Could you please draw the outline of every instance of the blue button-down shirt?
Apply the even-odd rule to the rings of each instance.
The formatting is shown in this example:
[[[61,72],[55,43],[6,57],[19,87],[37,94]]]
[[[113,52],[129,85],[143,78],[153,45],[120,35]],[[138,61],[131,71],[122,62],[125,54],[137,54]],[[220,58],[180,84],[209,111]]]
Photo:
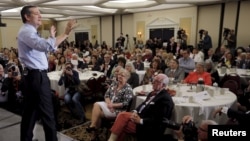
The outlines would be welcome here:
[[[47,55],[46,57],[47,52],[52,52],[56,50],[55,44],[56,42],[56,38],[51,38],[45,39],[40,37],[37,33],[37,31],[35,27],[30,24],[25,23],[20,29],[18,35],[18,53],[20,61],[24,66],[29,68],[32,69],[39,69],[44,70],[48,69],[48,64]]]

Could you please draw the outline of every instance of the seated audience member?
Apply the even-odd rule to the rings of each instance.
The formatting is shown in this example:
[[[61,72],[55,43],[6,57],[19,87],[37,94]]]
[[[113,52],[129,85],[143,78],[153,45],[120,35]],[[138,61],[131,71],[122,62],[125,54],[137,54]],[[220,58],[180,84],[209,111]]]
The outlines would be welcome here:
[[[182,125],[176,125],[179,124],[177,123],[171,122],[176,126],[178,126],[179,130],[175,127],[178,131],[174,132],[177,134],[178,140],[191,141],[208,141],[208,126],[211,125],[218,125],[218,123],[213,120],[202,120],[198,128],[196,126],[194,123],[193,118],[189,115],[187,115],[183,117],[182,121]],[[169,122],[167,119],[168,122],[163,122],[166,127],[169,127]],[[184,127],[185,125],[186,127],[186,128]]]
[[[186,50],[183,50],[181,54],[183,55],[181,56],[183,57],[179,58],[178,62],[179,60],[179,68],[180,66],[183,70],[184,69],[185,74],[185,78],[189,73],[190,72],[192,72],[195,68],[195,63],[193,59],[191,58],[190,57],[190,53],[189,49],[184,49]]]
[[[79,75],[77,71],[73,69],[73,65],[69,62],[68,61],[65,65],[65,69],[64,69],[60,78],[58,82],[58,86],[59,84],[60,86],[64,84],[66,91],[64,98],[65,103],[69,109],[72,115],[74,116],[83,122],[85,122],[85,116],[80,100],[81,96],[79,92],[76,89],[76,85],[77,87],[80,83]]]
[[[178,60],[174,59],[173,58],[170,62],[169,66],[170,67],[165,70],[165,74],[171,79],[172,77],[172,83],[177,83],[181,82],[184,78],[185,75],[183,69],[179,67],[179,63]]]
[[[107,53],[104,55],[104,60],[101,66],[101,72],[104,72],[105,76],[109,78],[111,74],[112,70],[114,66],[115,65],[113,60],[112,60],[110,55]]]
[[[246,59],[247,55],[247,53],[241,53],[238,59],[237,60],[237,68],[245,69],[249,69],[250,67],[250,61],[249,63]]]
[[[65,69],[65,66],[66,60],[64,56],[61,56],[58,61],[56,65],[56,71],[61,71]]]
[[[149,93],[145,101],[140,104],[136,109],[131,112],[123,112],[119,113],[111,129],[111,134],[108,141],[122,141],[126,133],[136,133],[137,139],[137,141],[143,141],[147,140],[151,141],[155,140],[156,141],[161,141],[163,138],[163,134],[166,128],[162,126],[163,117],[164,118],[170,119],[174,105],[173,101],[171,97],[165,89],[165,88],[168,84],[168,77],[164,74],[159,74],[154,77],[153,83],[153,91]]]
[[[148,84],[152,82],[153,77],[155,74],[162,73],[162,71],[160,67],[160,60],[158,59],[154,59],[151,63],[150,68],[147,69],[145,74],[141,83],[141,84],[145,85],[143,84]]]
[[[73,69],[75,70],[79,70],[83,69],[88,68],[87,64],[86,64],[82,61],[79,60],[78,58],[79,58],[77,54],[72,54],[71,62],[73,65]]]
[[[197,48],[193,48],[192,53],[191,55],[190,53],[190,58],[192,58],[196,64],[198,62],[203,62],[204,60],[204,54]]]
[[[123,68],[125,68],[126,60],[124,57],[120,56],[121,57],[117,57],[119,58],[115,60],[117,60],[117,64],[115,64],[113,68],[111,73],[113,74],[115,67],[120,66]]]
[[[189,73],[188,76],[181,82],[186,83],[197,84],[199,78],[202,78],[203,80],[205,85],[212,85],[212,79],[210,73],[209,73],[205,71],[205,67],[203,62],[200,62],[196,64],[196,70],[192,72]]]
[[[221,107],[217,109],[216,109],[213,114],[214,115],[214,119],[218,113],[220,116],[222,113],[227,114],[228,117],[231,118],[236,119],[238,121],[239,125],[248,126],[250,125],[250,111],[245,112],[237,110],[233,110],[232,108],[225,107]]]
[[[204,58],[206,59],[204,60],[210,60],[214,63],[218,63],[219,59],[217,55],[214,53],[214,49],[212,48],[211,47],[208,51],[208,54],[207,52],[208,56]]]
[[[138,70],[144,70],[144,63],[142,61],[142,55],[138,54],[137,56],[136,54],[136,61],[134,62],[133,63],[135,69]]]
[[[156,59],[158,59],[160,62],[160,68],[163,73],[167,67],[166,62],[165,64],[165,60],[163,60],[161,55],[157,55],[153,58]]]
[[[234,67],[236,66],[236,62],[234,57],[232,53],[231,52],[227,52],[224,57],[222,57],[219,61],[218,67],[219,66],[225,66],[229,68]]]
[[[98,134],[97,130],[100,126],[102,118],[108,118],[115,119],[119,112],[126,111],[128,106],[129,106],[129,103],[133,97],[133,92],[132,88],[127,82],[128,78],[130,77],[130,73],[126,70],[122,68],[119,71],[118,76],[117,83],[112,83],[106,92],[104,97],[105,101],[97,102],[95,102],[92,110],[91,123],[87,129],[86,128],[87,132],[91,133],[91,139],[93,140],[98,139]]]
[[[22,86],[21,75],[19,69],[16,65],[15,63],[10,63],[12,64],[7,64],[6,69],[7,67],[8,74],[7,78],[4,79],[3,84],[1,89],[1,93],[8,95],[8,99],[7,106],[11,111],[16,112],[19,114],[23,113],[22,112],[22,108],[23,104],[22,102],[23,96],[21,90],[22,92]]]
[[[55,58],[54,54],[50,54],[48,57],[48,66],[49,66],[48,70],[49,72],[54,71],[55,71],[56,67],[56,61],[55,63],[56,57]]]
[[[153,58],[153,54],[152,50],[148,49],[145,49],[144,54],[142,57],[142,60],[145,61],[151,62]]]
[[[89,62],[88,67],[89,68],[94,71],[101,71],[101,68],[99,63],[98,62],[98,57],[94,55],[91,56],[91,61]]]
[[[216,82],[218,85],[220,81],[220,77],[219,74],[217,70],[214,66],[213,62],[210,60],[206,60],[205,63],[205,67],[207,72],[210,73],[212,81],[212,84]]]
[[[2,88],[5,77],[5,74],[4,69],[1,63],[0,65],[0,89],[1,91],[1,87]],[[4,92],[0,91],[0,100],[0,104],[5,104],[3,103],[7,102],[7,98],[8,94],[7,96],[6,92]]]
[[[139,86],[139,76],[136,72],[134,66],[131,62],[127,62],[129,63],[126,63],[125,68],[130,74],[130,78],[128,79],[127,83],[131,85],[132,88],[134,88],[138,86]]]

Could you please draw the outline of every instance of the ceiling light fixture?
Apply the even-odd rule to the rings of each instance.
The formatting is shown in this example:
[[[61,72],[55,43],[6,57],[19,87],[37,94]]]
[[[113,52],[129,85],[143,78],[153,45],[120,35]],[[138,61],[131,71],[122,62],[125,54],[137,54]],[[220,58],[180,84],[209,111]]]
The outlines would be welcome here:
[[[112,3],[123,4],[128,3],[132,3],[145,2],[150,0],[113,0],[109,2]]]

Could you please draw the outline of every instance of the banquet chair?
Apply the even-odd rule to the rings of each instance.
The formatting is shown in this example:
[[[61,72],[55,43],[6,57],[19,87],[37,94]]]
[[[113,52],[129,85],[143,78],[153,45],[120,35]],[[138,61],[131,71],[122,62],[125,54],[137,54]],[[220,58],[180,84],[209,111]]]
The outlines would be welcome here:
[[[87,88],[88,89],[85,89],[81,92],[80,92],[82,96],[82,104],[85,110],[86,110],[85,107],[86,104],[91,101],[94,102],[95,102],[96,98],[96,83],[97,81],[95,77],[92,77],[88,79],[85,84],[86,84]]]
[[[243,92],[241,86],[241,79],[239,75],[235,73],[231,73],[233,74],[227,74],[223,77],[221,81],[220,80],[221,87],[225,88],[229,88],[229,90],[233,92],[235,94],[236,94],[237,97],[239,97],[243,95]],[[238,90],[235,90],[236,89]]]
[[[106,76],[105,75],[101,75],[95,80],[97,80],[96,87],[96,93],[101,95],[98,96],[103,98],[104,94],[105,94],[106,90],[104,87],[104,84],[106,80]]]

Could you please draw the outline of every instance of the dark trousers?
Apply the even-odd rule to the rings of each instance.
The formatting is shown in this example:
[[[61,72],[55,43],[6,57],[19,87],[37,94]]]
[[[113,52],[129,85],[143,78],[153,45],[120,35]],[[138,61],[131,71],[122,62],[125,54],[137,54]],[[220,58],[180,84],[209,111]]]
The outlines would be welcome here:
[[[57,134],[55,121],[54,114],[54,109],[52,99],[53,95],[51,93],[50,82],[46,72],[44,71],[34,70],[30,70],[27,75],[23,77],[24,81],[24,110],[22,115],[21,128],[21,141],[32,141],[34,125],[38,119],[41,119],[43,126],[46,141],[57,141]]]

